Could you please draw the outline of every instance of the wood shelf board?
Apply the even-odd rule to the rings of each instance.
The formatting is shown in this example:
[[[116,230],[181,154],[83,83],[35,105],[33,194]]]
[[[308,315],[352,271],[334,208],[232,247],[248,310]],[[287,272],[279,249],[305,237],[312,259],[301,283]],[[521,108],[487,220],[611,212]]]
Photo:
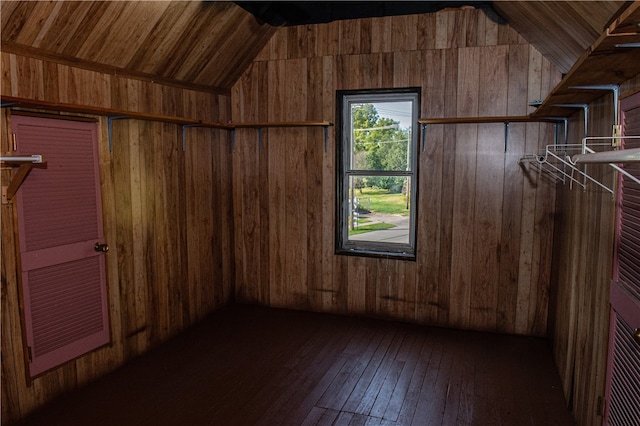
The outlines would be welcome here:
[[[507,122],[511,123],[520,122],[527,122],[556,121],[546,117],[518,116],[494,116],[492,117],[460,117],[438,118],[422,118],[417,121],[421,124],[475,124],[498,123],[503,123]]]
[[[244,123],[235,123],[231,124],[232,127],[237,128],[269,128],[302,127],[322,127],[333,126],[333,123],[326,121],[302,121],[300,122],[266,122]]]
[[[609,34],[638,32],[640,29],[637,24],[640,22],[640,3],[634,2],[627,7],[613,23],[607,29]]]
[[[11,104],[10,107],[18,107],[50,110],[60,112],[95,115],[111,117],[118,117],[150,121],[156,121],[198,127],[216,128],[230,130],[238,128],[272,128],[277,127],[281,128],[290,127],[322,127],[333,126],[333,122],[325,121],[276,122],[237,123],[229,124],[210,122],[182,117],[139,112],[126,111],[107,108],[58,103],[21,98],[2,95],[0,99],[3,103]]]
[[[591,48],[587,49],[561,81],[547,97],[543,103],[531,116],[537,117],[548,116],[569,116],[576,112],[576,108],[565,108],[554,106],[558,104],[589,104],[607,93],[608,91],[575,89],[580,86],[607,85],[618,85],[640,73],[639,48],[619,48],[614,46],[620,44],[640,42],[640,35],[637,24],[640,20],[640,2],[635,2],[626,9],[596,41]]]
[[[36,100],[30,99],[7,96],[2,95],[0,98],[3,104],[9,103],[11,107],[16,107],[40,109],[62,112],[116,117],[114,116],[151,121],[159,121],[180,124],[193,125],[202,124],[203,121],[181,117],[121,110],[100,107],[79,105]]]

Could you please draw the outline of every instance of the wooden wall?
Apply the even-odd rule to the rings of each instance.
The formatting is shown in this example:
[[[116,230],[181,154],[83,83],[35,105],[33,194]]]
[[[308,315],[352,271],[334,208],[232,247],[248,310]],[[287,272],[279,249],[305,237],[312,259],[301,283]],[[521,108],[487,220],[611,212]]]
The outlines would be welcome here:
[[[461,328],[535,335],[546,335],[555,196],[553,188],[525,172],[518,164],[519,157],[551,142],[552,125],[511,123],[506,153],[503,124],[429,126],[427,148],[419,157],[417,261],[334,255],[335,163],[334,129],[330,130],[328,153],[323,151],[323,129],[265,129],[264,148],[260,151],[255,130],[236,131],[236,152],[232,155],[236,294],[239,301],[299,309],[375,316]],[[421,118],[476,116],[524,115],[530,113],[529,100],[543,99],[560,78],[560,74],[542,55],[508,26],[495,24],[480,11],[466,9],[432,14],[365,19],[310,26],[280,28],[232,90],[232,113],[235,121],[264,121],[335,120],[335,90],[422,86]]]
[[[579,425],[602,425],[602,401],[598,400],[604,396],[609,329],[609,294],[613,263],[615,212],[615,200],[609,193],[590,184],[585,191],[559,185],[557,196],[557,214],[554,243],[554,264],[552,278],[552,308],[550,314],[550,334],[553,340],[554,354],[564,388],[565,396]],[[613,108],[612,95],[608,94],[589,106],[588,136],[605,136],[611,134],[613,121]],[[571,116],[569,124],[570,143],[580,143],[584,133],[582,112]],[[613,178],[612,168],[602,165],[590,165],[588,171],[595,177],[610,185]],[[622,97],[640,90],[640,75],[621,86]]]
[[[113,152],[109,152],[105,117],[100,117],[100,158],[105,235],[111,251],[107,254],[108,286],[112,344],[36,379],[28,387],[25,374],[18,294],[19,277],[16,264],[16,225],[13,205],[2,205],[2,422],[11,422],[55,396],[93,380],[188,327],[213,310],[233,299],[232,206],[231,196],[230,139],[227,131],[193,128],[187,129],[186,152],[182,152],[182,133],[179,125],[148,121],[118,120],[113,122]],[[211,121],[225,121],[230,118],[230,97],[171,87],[84,70],[12,54],[2,53],[2,94],[32,99],[187,117]],[[2,114],[2,152],[6,150],[10,118],[5,107]],[[10,172],[3,169],[3,179],[7,179]]]

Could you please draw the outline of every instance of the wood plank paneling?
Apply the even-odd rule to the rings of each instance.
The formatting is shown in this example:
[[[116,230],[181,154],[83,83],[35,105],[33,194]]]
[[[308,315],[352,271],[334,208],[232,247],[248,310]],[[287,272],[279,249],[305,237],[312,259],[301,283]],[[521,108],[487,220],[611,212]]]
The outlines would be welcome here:
[[[305,158],[306,178],[306,192],[311,193],[322,190],[323,163],[322,159],[323,151],[315,149],[317,138],[323,138],[324,129],[308,129],[306,136]],[[307,228],[308,257],[312,259],[320,259],[323,253],[322,220],[322,197],[306,197],[305,221]],[[307,283],[309,294],[309,304],[316,310],[321,310],[322,302],[323,275],[320,262],[311,261],[307,263]],[[308,80],[307,91],[311,93],[322,93],[323,63],[322,58],[314,57],[308,61]],[[324,116],[322,97],[306,96],[306,107],[308,116]],[[263,249],[269,251],[268,244]],[[265,264],[267,272],[270,265]]]
[[[27,386],[20,319],[20,307],[16,228],[13,205],[2,205],[2,388],[2,423],[15,421],[60,393],[74,389],[111,371],[137,355],[168,339],[233,299],[232,205],[231,190],[231,152],[228,132],[224,130],[189,128],[186,133],[186,152],[182,152],[182,132],[179,125],[135,120],[114,120],[113,125],[113,152],[109,152],[106,117],[101,117],[99,146],[105,237],[111,248],[107,256],[108,287],[112,345],[93,352],[40,377]],[[108,75],[2,52],[3,95],[139,112],[186,116],[199,120],[226,121],[231,117],[229,97],[197,92]],[[10,118],[3,108],[2,127],[10,130]],[[7,132],[2,131],[2,152],[8,151]],[[3,168],[3,184],[11,173]]]
[[[437,318],[439,269],[428,268],[430,258],[437,262],[440,257],[440,229],[443,227],[441,209],[434,209],[433,214],[429,215],[426,220],[416,222],[416,231],[418,235],[424,235],[429,243],[417,251],[417,276],[424,277],[416,282],[416,320],[423,322],[432,322]],[[425,195],[427,205],[440,206],[444,195],[442,191],[443,179],[442,169],[443,165],[444,144],[428,144],[425,148],[425,155],[420,156],[419,168],[420,172],[418,192]],[[441,50],[424,51],[422,57],[422,68],[430,67],[430,73],[423,73],[421,85],[432,95],[428,97],[423,97],[421,110],[426,112],[430,116],[443,116],[445,68]],[[444,126],[431,126],[427,133],[427,138],[431,140],[442,138]]]
[[[239,148],[233,158],[233,168],[237,266],[244,272],[236,274],[238,290],[257,285],[248,278],[257,276],[262,286],[265,279],[272,298],[261,303],[298,309],[370,315],[447,326],[538,335],[546,334],[550,261],[546,256],[551,243],[553,203],[535,202],[554,195],[548,186],[531,183],[516,162],[527,151],[544,145],[552,136],[550,125],[512,123],[506,154],[503,125],[429,125],[426,151],[420,154],[417,262],[334,255],[335,215],[335,132],[330,128],[328,152],[324,152],[320,130],[269,129],[265,150]],[[509,28],[495,23],[478,10],[456,10],[423,15],[375,18],[337,23],[279,30],[232,90],[232,110],[235,121],[251,121],[256,112],[248,89],[258,99],[266,98],[269,119],[335,120],[335,90],[422,86],[421,118],[530,114],[529,96],[543,97],[561,76],[540,54]],[[261,196],[246,197],[242,189],[247,185],[270,196],[266,224],[250,235],[242,230],[254,221],[253,206]],[[254,145],[256,136],[255,132],[237,132],[237,145]],[[268,258],[267,274],[252,256],[258,246]],[[256,301],[244,290],[237,293],[239,301]],[[315,46],[296,38],[316,34]],[[267,79],[252,70],[259,66],[268,68]],[[268,167],[253,166],[268,160]],[[300,183],[291,181],[298,175]]]
[[[286,131],[288,135],[295,144],[287,144],[282,138],[276,142],[283,144],[285,153],[284,164],[284,218],[285,228],[284,241],[288,242],[284,253],[284,269],[286,285],[286,305],[302,309],[307,306],[308,282],[306,278],[308,259],[307,224],[307,198],[314,195],[314,187],[309,192],[306,187],[307,175],[307,130],[300,128],[294,128]],[[277,95],[284,104],[285,121],[295,121],[304,120],[307,115],[307,98],[311,95],[307,94],[307,59],[294,59],[288,62],[285,71],[285,89],[280,91]]]
[[[510,140],[508,144],[504,164],[504,198],[512,201],[504,204],[503,216],[500,245],[500,279],[497,291],[497,328],[504,332],[515,333],[515,326],[521,239],[523,198],[522,182],[520,178],[522,171],[517,163],[519,159],[518,153],[525,150],[526,124],[512,123],[509,127]],[[527,89],[529,61],[529,45],[510,45],[509,50],[509,95],[507,101],[507,115],[513,116],[525,113],[528,108],[519,101],[524,97],[528,97]]]
[[[552,275],[550,324],[554,345],[554,354],[567,400],[571,402],[571,408],[578,423],[585,425],[602,425],[602,399],[604,395],[609,328],[609,295],[610,283],[613,277],[613,258],[615,215],[615,200],[610,194],[587,184],[587,190],[570,190],[568,186],[559,186],[557,198],[557,217],[555,225],[554,252],[555,261]],[[612,95],[606,95],[589,105],[589,136],[604,136],[612,132]],[[579,143],[583,135],[582,112],[571,117],[569,124],[569,143]],[[588,168],[591,175],[608,183],[612,182],[613,174],[607,165],[593,165]],[[638,85],[632,81],[622,87],[637,90]]]
[[[504,200],[504,173],[505,155],[497,155],[504,147],[504,129],[500,126],[486,124],[478,126],[478,141],[483,144],[477,147],[477,157],[476,184],[483,191],[475,199],[473,226],[473,245],[471,306],[470,323],[485,329],[496,329],[498,301]],[[508,45],[486,47],[487,54],[481,56],[479,67],[480,77],[479,88],[489,88],[494,81],[508,81]],[[497,115],[506,114],[508,91],[506,85],[489,91],[480,90],[478,109],[487,115]]]
[[[476,174],[478,145],[478,125],[460,125],[456,131],[455,165],[453,169],[448,171],[453,177],[454,184],[453,193],[453,220],[451,255],[451,280],[449,294],[449,321],[454,327],[465,328],[471,327],[470,320],[471,286],[473,277],[474,225],[473,221],[475,204],[474,197],[470,197],[470,192],[476,185]],[[478,116],[480,65],[480,49],[472,48],[457,49],[458,57],[457,116]]]

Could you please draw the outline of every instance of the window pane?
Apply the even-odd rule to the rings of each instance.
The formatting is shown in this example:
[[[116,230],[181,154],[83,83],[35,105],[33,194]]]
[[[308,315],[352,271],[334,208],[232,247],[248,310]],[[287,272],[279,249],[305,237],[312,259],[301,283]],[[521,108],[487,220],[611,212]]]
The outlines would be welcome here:
[[[411,214],[411,178],[404,176],[365,176],[359,175],[349,177],[349,198],[346,222],[348,226],[348,241],[401,244],[406,245],[410,244]]]
[[[411,100],[401,102],[386,102],[360,103],[354,102],[350,104],[351,140],[350,168],[354,170],[389,171],[410,171],[412,162],[411,154],[412,104]]]
[[[416,187],[417,147],[417,125],[420,100],[420,88],[349,91],[337,91],[337,99],[339,112],[337,125],[338,155],[339,159],[336,212],[336,252],[342,254],[391,257],[415,260]]]

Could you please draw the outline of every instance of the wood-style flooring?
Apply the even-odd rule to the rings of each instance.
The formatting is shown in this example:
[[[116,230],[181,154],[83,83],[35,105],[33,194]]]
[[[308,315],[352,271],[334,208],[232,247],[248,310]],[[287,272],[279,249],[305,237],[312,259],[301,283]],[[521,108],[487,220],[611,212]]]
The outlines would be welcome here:
[[[565,405],[560,383],[547,342],[542,339],[459,331],[359,318],[236,305],[217,312],[193,329],[85,388],[56,400],[28,418],[25,425],[303,425],[573,425],[573,420]]]

